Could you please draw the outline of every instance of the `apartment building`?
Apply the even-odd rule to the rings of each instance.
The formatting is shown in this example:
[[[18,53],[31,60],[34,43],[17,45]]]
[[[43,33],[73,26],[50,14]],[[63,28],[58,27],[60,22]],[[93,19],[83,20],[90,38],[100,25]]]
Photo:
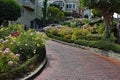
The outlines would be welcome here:
[[[39,21],[37,20],[40,20],[42,16],[42,8],[39,4],[39,0],[17,0],[17,1],[22,8],[21,15],[21,17],[16,21],[19,23],[25,24],[27,27],[32,27],[37,29],[40,25],[39,26]]]

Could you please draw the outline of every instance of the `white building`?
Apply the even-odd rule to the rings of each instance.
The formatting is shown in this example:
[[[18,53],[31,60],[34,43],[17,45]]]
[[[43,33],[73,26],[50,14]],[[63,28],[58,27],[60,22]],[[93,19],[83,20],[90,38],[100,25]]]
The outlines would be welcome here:
[[[48,5],[52,4],[53,3],[61,7],[63,11],[72,12],[73,11],[77,11],[78,13],[79,9],[79,0],[48,0]]]
[[[25,24],[27,27],[31,27],[31,25],[34,29],[37,25],[38,27],[38,23],[35,21],[36,19],[40,20],[42,16],[42,8],[39,4],[39,0],[17,0],[18,4],[20,5],[22,9],[21,16],[17,21],[19,23]]]

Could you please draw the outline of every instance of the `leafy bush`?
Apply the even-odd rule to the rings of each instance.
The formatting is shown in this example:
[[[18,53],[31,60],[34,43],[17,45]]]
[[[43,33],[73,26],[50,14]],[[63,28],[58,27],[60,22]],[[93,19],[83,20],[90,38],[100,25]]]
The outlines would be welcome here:
[[[18,61],[19,61],[20,54],[16,54],[16,55],[8,48],[9,47],[5,45],[9,42],[6,40],[1,39],[0,42],[0,73],[3,73],[9,71],[11,69],[12,69],[18,65]]]
[[[45,58],[46,54],[45,46],[44,42],[47,38],[46,36],[40,33],[33,30],[24,31],[22,28],[22,25],[18,25],[14,26],[15,25],[9,25],[9,26],[5,28],[6,27],[1,28],[1,33],[0,31],[1,35],[3,31],[4,34],[4,30],[8,31],[8,33],[2,36],[2,38],[0,40],[0,80],[8,79],[12,80],[18,76],[21,75],[23,75],[24,71],[26,74],[26,72],[31,71],[31,66],[36,66],[36,62],[41,61]],[[35,55],[39,55],[39,59],[38,56],[34,57],[36,58],[31,58]],[[27,60],[27,64],[26,62]],[[14,76],[15,75],[17,76]]]
[[[71,35],[72,33],[72,28],[68,27],[62,27],[59,29],[60,30],[56,32],[60,35],[60,36],[65,38],[65,35]]]
[[[20,5],[15,1],[17,0],[0,0],[0,5],[1,3],[0,8],[0,26],[3,21],[4,23],[4,20],[8,20],[6,21],[10,20],[13,21],[19,19],[17,18],[21,16],[21,9]]]
[[[38,63],[39,61],[38,60],[40,56],[39,54],[35,54],[32,58],[28,60],[24,63],[18,67],[17,67],[14,69],[6,73],[4,73],[0,74],[0,80],[2,80],[6,79],[4,80],[8,79],[13,80],[24,75],[22,74],[25,73],[25,74],[29,71],[33,70],[33,66],[34,68]],[[44,54],[43,52],[42,54]],[[32,67],[31,68],[31,66],[32,66]]]
[[[44,42],[46,38],[45,35],[41,34],[38,32],[36,32],[32,30],[27,30],[29,31],[23,32],[15,39],[13,37],[13,40],[15,40],[14,44],[11,45],[15,47],[11,47],[11,49],[14,53],[18,53],[22,56],[19,58],[23,61],[25,61],[30,58],[35,54],[39,54],[39,52],[41,49],[41,45],[44,45]]]
[[[96,36],[91,35],[87,36],[79,36],[78,39],[84,40],[82,39],[92,41],[97,41],[102,39],[101,36],[97,35]]]
[[[5,40],[5,36],[6,37],[13,33],[14,32],[21,32],[23,27],[22,28],[23,25],[18,24],[20,25],[15,25],[11,24],[7,27],[1,27],[0,30],[0,38],[4,38]]]
[[[71,12],[64,12],[64,16],[67,17],[72,15]]]
[[[71,26],[71,21],[69,20],[70,21],[65,21],[60,24],[64,25]]]
[[[110,40],[113,42],[115,42],[116,38],[113,33],[111,33]]]
[[[81,45],[88,46],[101,49],[106,50],[112,50],[116,52],[120,52],[120,45],[114,43],[110,41],[102,40],[101,41],[101,37],[96,38],[95,36],[96,40],[92,39],[92,37],[89,41],[89,37],[91,36],[87,37],[81,36],[84,37],[77,40],[66,39],[62,37],[51,35],[53,34],[46,34],[50,37],[58,40],[64,41],[69,43],[73,43]],[[86,39],[83,38],[88,38]],[[88,40],[87,41],[87,39],[88,39]]]
[[[78,44],[92,47],[101,49],[106,50],[112,50],[116,52],[120,52],[120,45],[113,43],[109,41],[102,40],[98,41],[94,41],[80,40],[76,40],[75,43]]]

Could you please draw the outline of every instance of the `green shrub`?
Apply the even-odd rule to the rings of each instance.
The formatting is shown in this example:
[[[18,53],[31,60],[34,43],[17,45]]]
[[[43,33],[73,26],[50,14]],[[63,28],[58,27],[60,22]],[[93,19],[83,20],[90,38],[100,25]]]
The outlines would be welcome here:
[[[72,33],[72,28],[68,27],[63,27],[61,28],[60,28],[58,32],[57,32],[60,36],[65,38],[65,35],[71,35]]]
[[[101,40],[101,37],[96,38],[96,40],[95,40],[92,38],[89,40],[89,37],[85,37],[83,36],[83,38],[77,40],[64,39],[63,37],[58,37],[58,36],[55,36],[51,34],[47,34],[49,37],[56,39],[58,40],[64,41],[69,43],[75,43],[75,44],[84,45],[84,46],[90,46],[90,47],[99,48],[99,49],[103,49],[103,50],[112,50],[116,52],[120,52],[120,45],[116,44],[110,41],[106,41],[106,40]],[[84,38],[87,38],[87,39]],[[87,40],[88,39],[88,40]]]
[[[41,34],[38,32],[36,32],[32,30],[27,30],[29,31],[23,32],[22,32],[18,37],[14,39],[13,37],[14,42],[15,41],[13,45],[11,45],[15,47],[11,47],[11,49],[14,53],[18,53],[22,56],[19,58],[23,61],[25,61],[33,56],[33,55],[39,53],[37,52],[41,50],[41,45],[43,45],[46,38],[45,35]]]
[[[74,40],[79,39],[77,38],[83,34],[81,32],[83,31],[79,28],[75,28],[73,29],[73,33],[71,39],[72,40]]]
[[[66,25],[70,27],[71,27],[71,21],[69,20],[70,21],[66,21],[62,22],[62,25]]]
[[[113,33],[111,33],[110,40],[113,42],[115,42],[116,38]]]
[[[13,53],[8,49],[10,48],[5,48],[5,49],[4,51],[4,47],[3,50],[0,50],[0,73],[4,73],[10,71],[8,70],[14,69],[17,64],[18,64],[19,58],[20,57],[18,57]]]
[[[18,24],[20,25],[13,25],[11,24],[7,27],[1,27],[0,30],[0,38],[5,38],[5,37],[10,35],[14,32],[18,32],[16,31],[20,32],[21,31],[23,27],[22,28],[23,25]]]
[[[96,36],[90,35],[88,36],[79,36],[78,39],[83,39],[91,41],[96,41],[101,40],[101,36],[96,35],[98,36]]]
[[[19,77],[23,76],[23,74],[27,73],[27,72],[32,70],[34,66],[35,68],[35,65],[37,65],[39,61],[38,60],[40,56],[39,54],[35,54],[32,58],[28,60],[24,63],[18,67],[16,67],[16,68],[12,70],[7,72],[8,73],[4,73],[0,74],[0,80],[9,80],[7,79],[12,80],[13,80]],[[40,54],[44,54],[46,53],[42,53]],[[33,67],[31,68],[32,65]]]

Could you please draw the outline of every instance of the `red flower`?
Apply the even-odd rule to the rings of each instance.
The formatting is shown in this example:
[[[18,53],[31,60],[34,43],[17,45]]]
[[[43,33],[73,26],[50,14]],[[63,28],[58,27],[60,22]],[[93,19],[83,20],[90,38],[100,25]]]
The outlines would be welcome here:
[[[13,32],[12,35],[13,36],[17,37],[18,35],[19,37],[19,33],[17,32]]]

